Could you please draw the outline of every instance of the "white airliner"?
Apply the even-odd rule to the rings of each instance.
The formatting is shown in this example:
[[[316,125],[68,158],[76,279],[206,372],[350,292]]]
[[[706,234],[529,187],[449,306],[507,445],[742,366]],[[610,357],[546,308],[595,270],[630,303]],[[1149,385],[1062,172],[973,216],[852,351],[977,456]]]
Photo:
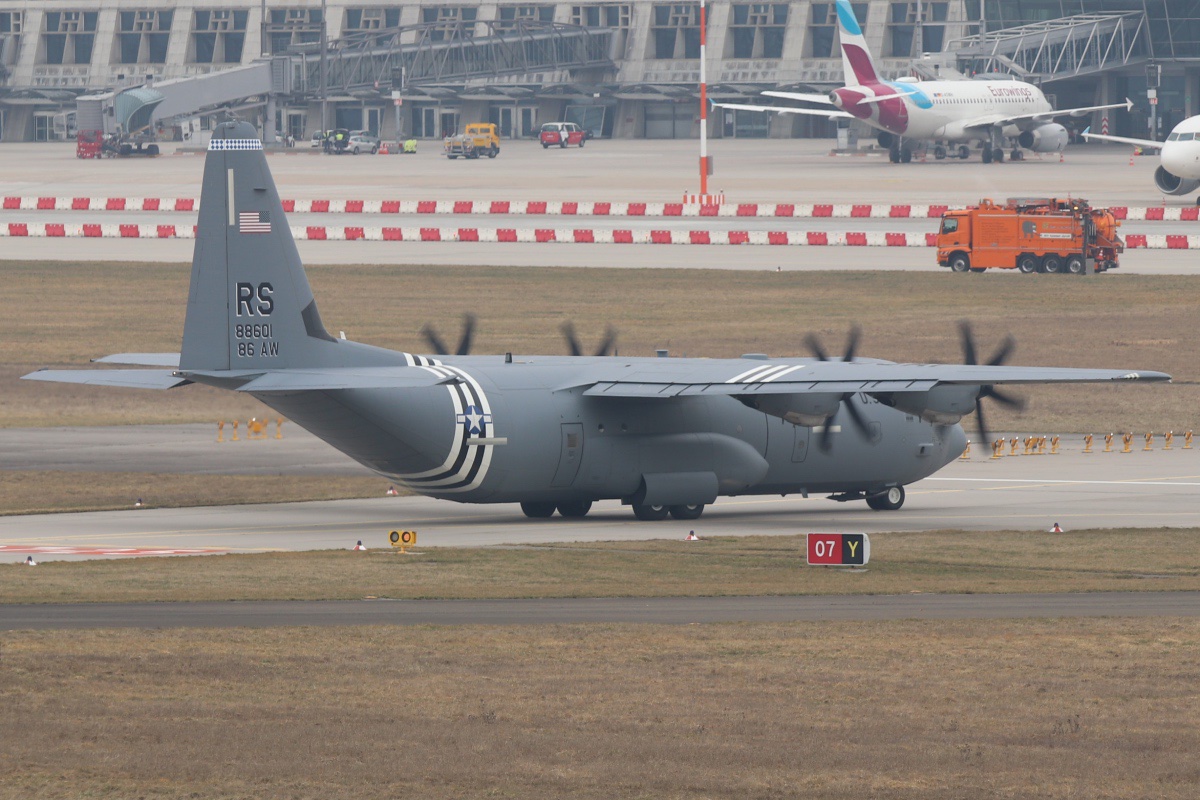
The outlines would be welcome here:
[[[1038,152],[1058,152],[1065,148],[1069,137],[1065,127],[1052,121],[1057,116],[1082,116],[1092,111],[1120,107],[1133,108],[1130,102],[1054,111],[1040,89],[1032,84],[1010,79],[920,81],[912,77],[884,82],[878,73],[849,0],[835,0],[846,84],[826,95],[772,91],[762,92],[768,96],[836,107],[823,109],[714,104],[727,108],[833,117],[857,118],[879,130],[879,145],[888,148],[892,163],[912,161],[913,142],[932,142],[935,159],[951,156],[969,158],[971,142],[983,142],[982,159],[986,163],[1003,161],[1005,147],[1011,147],[1010,158],[1020,160],[1023,148]]]
[[[1143,148],[1160,150],[1160,165],[1155,170],[1154,181],[1160,192],[1169,195],[1182,195],[1190,193],[1200,187],[1200,116],[1193,116],[1182,121],[1174,127],[1164,142],[1083,132],[1084,138],[1132,144]]]

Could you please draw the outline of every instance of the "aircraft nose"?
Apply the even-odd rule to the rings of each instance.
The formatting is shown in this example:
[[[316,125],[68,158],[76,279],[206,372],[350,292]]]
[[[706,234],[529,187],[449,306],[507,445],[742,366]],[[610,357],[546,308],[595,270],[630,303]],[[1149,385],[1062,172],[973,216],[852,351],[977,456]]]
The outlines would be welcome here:
[[[1169,172],[1178,177],[1187,178],[1194,176],[1200,176],[1200,143],[1193,142],[1186,145],[1175,144],[1163,148],[1160,158],[1162,166]]]

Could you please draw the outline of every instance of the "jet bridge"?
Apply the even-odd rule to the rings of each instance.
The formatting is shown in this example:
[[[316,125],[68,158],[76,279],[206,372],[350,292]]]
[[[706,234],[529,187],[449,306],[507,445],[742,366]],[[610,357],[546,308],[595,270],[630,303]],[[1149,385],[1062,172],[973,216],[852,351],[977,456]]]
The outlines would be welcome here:
[[[956,54],[959,70],[968,73],[984,74],[997,72],[1011,74],[1023,80],[1042,83],[1095,74],[1143,62],[1149,57],[1148,46],[1149,26],[1144,12],[1083,14],[1010,28],[950,41],[945,49]]]
[[[611,56],[612,30],[532,20],[518,19],[429,23],[362,32],[331,42],[326,60],[326,90],[331,93],[354,94],[386,87],[395,89],[442,84],[461,84],[499,77],[593,69],[616,70]],[[299,45],[290,49],[304,64],[298,72],[305,83],[298,90],[312,93],[321,87],[319,45]]]

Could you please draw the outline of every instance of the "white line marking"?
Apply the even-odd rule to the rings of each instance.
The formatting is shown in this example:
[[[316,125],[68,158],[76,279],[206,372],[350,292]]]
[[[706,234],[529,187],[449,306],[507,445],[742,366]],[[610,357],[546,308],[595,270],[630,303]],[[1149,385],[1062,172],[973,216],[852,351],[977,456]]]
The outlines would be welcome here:
[[[1145,481],[1133,479],[1119,481],[1109,480],[1036,479],[973,478],[931,477],[924,480],[941,481],[972,482],[1007,483],[1044,484],[1092,485],[1153,486],[1200,486],[1200,482],[1152,481]]]

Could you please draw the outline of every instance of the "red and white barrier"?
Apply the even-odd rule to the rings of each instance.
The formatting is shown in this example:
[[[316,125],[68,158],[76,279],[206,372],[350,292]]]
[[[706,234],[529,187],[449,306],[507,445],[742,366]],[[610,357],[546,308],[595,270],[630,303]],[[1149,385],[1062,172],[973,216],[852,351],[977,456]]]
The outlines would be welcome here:
[[[430,215],[458,214],[548,216],[806,218],[843,218],[906,219],[939,218],[949,209],[947,205],[910,204],[902,205],[853,204],[727,203],[723,204],[608,202],[431,200],[379,200],[287,199],[282,201],[285,212],[322,213]],[[195,198],[154,198],[22,197],[3,197],[2,210],[79,211],[196,211],[199,204]],[[1143,221],[1200,221],[1200,207],[1128,207],[1109,207],[1117,219]]]

